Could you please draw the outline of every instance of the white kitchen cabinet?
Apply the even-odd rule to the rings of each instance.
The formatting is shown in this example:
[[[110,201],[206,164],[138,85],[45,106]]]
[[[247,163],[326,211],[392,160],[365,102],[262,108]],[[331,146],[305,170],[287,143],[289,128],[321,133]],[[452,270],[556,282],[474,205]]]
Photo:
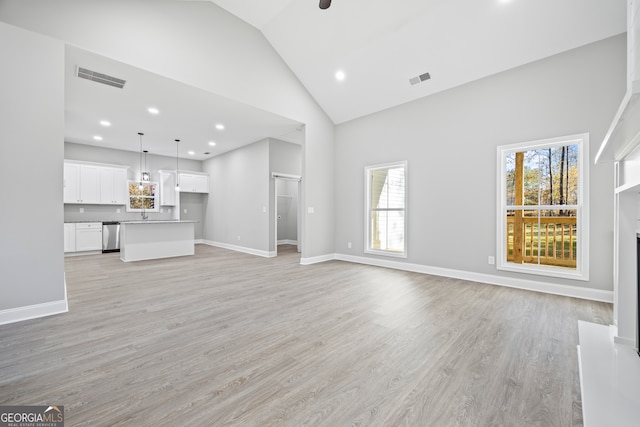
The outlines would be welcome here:
[[[127,171],[123,168],[114,168],[102,167],[100,173],[100,182],[101,188],[100,192],[101,196],[100,203],[102,204],[125,205],[127,202]]]
[[[73,204],[100,204],[125,205],[128,199],[127,190],[127,167],[123,166],[65,160],[64,165],[64,182],[63,199],[64,203]]]
[[[71,252],[76,252],[76,223],[64,223],[64,253]]]
[[[98,166],[69,163],[65,163],[63,175],[64,177],[64,184],[63,199],[64,203],[73,203],[96,204],[100,204],[100,167]]]
[[[208,184],[209,178],[208,174],[203,173],[185,172],[180,172],[179,174],[180,182],[179,180],[180,192],[205,193],[209,193]]]
[[[176,186],[176,173],[171,171],[163,171],[159,171],[157,179],[160,185],[160,206],[176,206],[177,195]]]
[[[81,165],[80,170],[80,183],[79,183],[81,203],[86,203],[95,204],[100,203],[100,167],[85,165]]]
[[[76,164],[64,163],[63,182],[63,199],[64,203],[79,203],[79,173],[80,165]]]
[[[102,222],[92,222],[88,223],[75,223],[75,248],[77,252],[86,251],[94,251],[102,249]]]

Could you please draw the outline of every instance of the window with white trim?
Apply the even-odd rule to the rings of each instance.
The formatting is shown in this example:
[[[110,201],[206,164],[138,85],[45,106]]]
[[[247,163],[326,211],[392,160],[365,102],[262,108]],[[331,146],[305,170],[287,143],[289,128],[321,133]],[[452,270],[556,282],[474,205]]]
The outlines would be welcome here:
[[[588,190],[588,133],[503,146],[498,147],[497,264],[498,269],[582,280],[588,280],[588,231],[589,227]]]
[[[366,193],[366,232],[365,252],[369,253],[399,257],[406,257],[406,181],[407,161],[367,167],[365,171]]]
[[[129,200],[126,206],[126,212],[144,212],[148,211],[153,212],[159,212],[158,193],[158,182],[136,181],[128,181],[128,186]]]

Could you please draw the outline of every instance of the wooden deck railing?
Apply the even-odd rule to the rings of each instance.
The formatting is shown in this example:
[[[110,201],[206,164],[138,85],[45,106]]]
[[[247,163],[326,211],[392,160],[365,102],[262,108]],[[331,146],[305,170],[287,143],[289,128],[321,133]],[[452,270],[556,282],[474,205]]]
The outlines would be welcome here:
[[[577,234],[576,217],[524,217],[522,235],[522,262],[553,266],[576,267]],[[507,216],[507,261],[515,261],[514,252],[514,217]]]

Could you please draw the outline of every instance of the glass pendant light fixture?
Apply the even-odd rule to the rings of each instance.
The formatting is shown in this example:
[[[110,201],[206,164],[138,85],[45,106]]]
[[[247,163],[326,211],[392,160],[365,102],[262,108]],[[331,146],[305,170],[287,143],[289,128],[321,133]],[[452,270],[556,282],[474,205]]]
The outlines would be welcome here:
[[[150,174],[147,170],[147,156],[148,150],[143,150],[144,156],[144,171],[141,173],[142,181],[149,182],[150,180]]]
[[[175,139],[176,145],[176,185],[175,189],[176,191],[180,191],[179,182],[179,166],[178,161],[179,163],[178,150],[180,140],[179,139]]]

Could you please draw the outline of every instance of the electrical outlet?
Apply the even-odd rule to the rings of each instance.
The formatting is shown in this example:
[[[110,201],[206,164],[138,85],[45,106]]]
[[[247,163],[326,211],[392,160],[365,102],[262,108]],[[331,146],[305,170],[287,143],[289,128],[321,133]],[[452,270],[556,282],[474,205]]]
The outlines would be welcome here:
[[[186,214],[187,212],[188,214],[188,210],[185,208],[183,212]]]
[[[120,208],[116,208],[116,213],[121,213],[121,209]]]
[[[266,206],[263,206],[262,208],[262,212],[265,213],[267,212],[267,210]]]
[[[79,212],[82,213],[84,213],[84,208],[80,207],[82,208],[79,208]]]
[[[314,207],[308,207],[308,210],[307,210],[309,214],[313,214],[315,210],[314,211]]]
[[[493,256],[488,256],[488,264],[493,265],[495,264],[495,257]]]
[[[241,236],[239,234],[237,237],[237,241],[240,241],[241,240]]]
[[[352,242],[348,241],[350,242],[347,242],[347,246],[350,250],[352,247]]]

